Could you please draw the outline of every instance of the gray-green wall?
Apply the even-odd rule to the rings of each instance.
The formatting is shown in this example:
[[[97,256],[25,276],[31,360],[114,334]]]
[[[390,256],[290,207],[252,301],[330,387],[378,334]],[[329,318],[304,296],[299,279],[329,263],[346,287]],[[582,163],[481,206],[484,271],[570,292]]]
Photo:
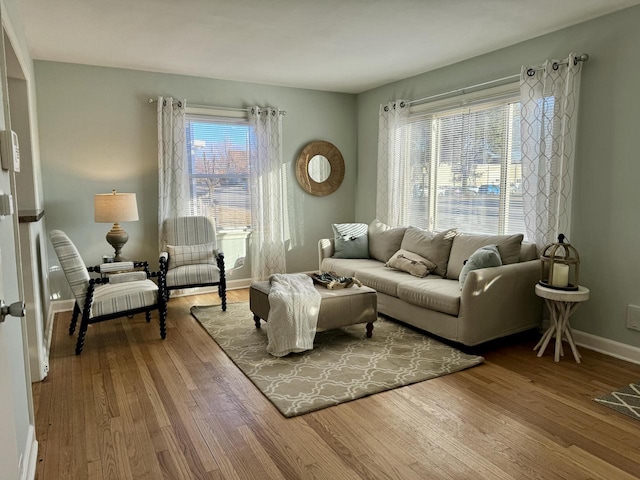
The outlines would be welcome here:
[[[635,139],[640,131],[638,84],[640,76],[640,7],[635,7],[478,57],[366,92],[356,96],[164,74],[36,61],[36,78],[39,106],[41,157],[48,228],[63,228],[76,242],[88,263],[96,261],[109,249],[103,238],[109,225],[93,224],[92,195],[115,188],[138,193],[141,221],[124,225],[132,237],[125,248],[130,257],[156,259],[156,138],[155,107],[147,104],[146,99],[160,94],[186,98],[192,103],[228,106],[275,105],[288,111],[284,124],[284,155],[289,164],[291,223],[295,229],[287,260],[290,272],[316,268],[316,241],[330,233],[330,223],[354,220],[368,222],[375,218],[375,199],[378,109],[380,104],[396,98],[414,99],[518,73],[522,64],[538,64],[549,58],[565,58],[569,52],[587,53],[592,57],[583,69],[573,206],[572,242],[581,254],[581,283],[592,289],[591,300],[577,311],[573,321],[574,328],[630,345],[640,346],[640,333],[625,328],[627,304],[640,304],[640,250],[636,246],[640,233],[634,209],[640,202],[640,161]],[[307,196],[295,183],[293,161],[304,144],[316,138],[331,141],[341,149],[346,161],[345,183],[335,194],[322,198]]]
[[[188,104],[241,107],[257,104],[276,106],[288,112],[283,119],[283,151],[287,170],[290,237],[287,264],[289,272],[316,270],[317,266],[317,240],[331,234],[331,222],[352,221],[354,216],[356,173],[356,96],[352,95],[130,70],[41,61],[35,61],[42,168],[47,228],[64,230],[75,243],[87,264],[98,264],[103,255],[113,251],[104,238],[111,225],[93,223],[93,194],[117,191],[137,193],[140,221],[122,224],[131,237],[123,251],[128,258],[147,259],[155,268],[158,259],[157,200],[158,186],[156,105],[147,103],[148,98],[160,95],[186,99]],[[326,140],[336,145],[343,154],[346,166],[344,182],[336,192],[326,198],[307,195],[296,183],[294,165],[298,154],[307,143],[314,140]],[[52,294],[71,299],[66,282],[59,273],[51,272]],[[247,267],[230,273],[230,280],[250,277]],[[50,264],[57,265],[55,254],[50,252]]]
[[[356,221],[370,222],[375,216],[375,194],[378,112],[379,105],[395,98],[414,99],[518,73],[522,64],[538,64],[549,58],[566,58],[569,52],[588,53],[591,57],[583,68],[577,142],[571,242],[578,249],[581,258],[580,283],[591,289],[591,299],[577,311],[571,323],[576,329],[634,346],[640,346],[640,333],[626,329],[626,310],[628,304],[640,305],[640,218],[637,213],[640,202],[640,152],[637,139],[640,134],[640,94],[638,90],[640,75],[640,7],[634,7],[482,56],[366,92],[358,96],[358,175],[356,195]]]

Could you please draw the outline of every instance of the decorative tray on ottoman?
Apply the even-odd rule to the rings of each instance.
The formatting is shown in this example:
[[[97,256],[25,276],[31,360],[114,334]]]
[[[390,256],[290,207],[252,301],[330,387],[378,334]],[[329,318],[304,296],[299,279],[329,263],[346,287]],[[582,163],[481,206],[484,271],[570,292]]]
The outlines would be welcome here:
[[[361,282],[356,277],[343,277],[339,276],[334,272],[323,272],[319,274],[314,273],[310,275],[314,283],[329,289],[351,288],[353,285],[362,286]]]

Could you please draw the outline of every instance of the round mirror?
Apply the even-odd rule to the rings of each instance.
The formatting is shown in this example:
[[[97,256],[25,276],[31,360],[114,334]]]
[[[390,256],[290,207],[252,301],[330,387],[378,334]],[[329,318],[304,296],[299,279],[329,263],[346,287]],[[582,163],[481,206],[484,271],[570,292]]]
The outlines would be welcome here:
[[[327,158],[322,155],[315,155],[310,159],[308,167],[308,171],[309,175],[315,182],[320,183],[324,182],[329,178],[331,171],[331,166]]]
[[[329,195],[339,188],[344,178],[345,167],[342,155],[338,149],[331,143],[324,141],[314,141],[305,146],[298,158],[296,164],[296,175],[298,182],[303,189],[312,195],[321,196]]]

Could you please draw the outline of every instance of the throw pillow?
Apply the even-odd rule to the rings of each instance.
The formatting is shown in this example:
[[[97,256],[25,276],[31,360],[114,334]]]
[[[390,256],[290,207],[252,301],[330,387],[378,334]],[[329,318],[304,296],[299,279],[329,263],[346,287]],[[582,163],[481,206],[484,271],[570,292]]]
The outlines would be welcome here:
[[[436,266],[434,273],[445,278],[452,244],[457,231],[456,229],[450,229],[439,233],[426,231],[416,227],[408,227],[403,238],[401,245],[401,249],[409,251],[429,260],[434,263]]]
[[[348,223],[344,224],[333,224],[332,227],[334,234],[335,245],[334,258],[349,258],[353,259],[364,258],[369,258],[368,238],[367,234],[368,226],[362,223]]]
[[[507,235],[492,235],[463,233],[459,233],[455,238],[451,249],[447,274],[447,278],[452,279],[458,279],[465,261],[478,249],[484,246],[491,245],[497,245],[503,265],[510,264],[519,262],[520,258],[521,246],[523,239],[523,234]]]
[[[407,272],[414,276],[422,278],[425,277],[435,269],[436,265],[431,261],[411,252],[401,249],[394,253],[386,265],[388,267]]]
[[[399,250],[407,227],[391,227],[377,220],[372,221],[368,228],[369,253],[370,257],[386,263],[391,258],[393,254]]]
[[[169,269],[175,268],[186,265],[203,264],[211,264],[216,265],[216,261],[214,253],[214,244],[197,244],[199,245],[177,246],[167,245],[167,251],[169,254]]]
[[[500,266],[503,264],[501,258],[497,245],[488,245],[480,248],[473,253],[465,263],[460,274],[459,280],[460,284],[460,289],[462,289],[469,272],[473,270],[484,268]]]

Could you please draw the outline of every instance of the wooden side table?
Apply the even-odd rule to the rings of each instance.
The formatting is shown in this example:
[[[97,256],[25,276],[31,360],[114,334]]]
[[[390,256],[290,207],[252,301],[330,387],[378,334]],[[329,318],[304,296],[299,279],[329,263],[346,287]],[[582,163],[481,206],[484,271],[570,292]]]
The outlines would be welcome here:
[[[559,362],[560,355],[564,355],[562,344],[562,336],[566,339],[570,346],[577,363],[581,363],[581,356],[577,350],[572,334],[569,320],[571,315],[577,309],[581,302],[586,302],[589,298],[589,289],[581,286],[575,291],[569,291],[553,289],[537,284],[535,287],[535,294],[544,299],[551,315],[551,323],[549,328],[543,335],[534,350],[540,349],[537,355],[538,357],[542,356],[550,340],[555,334],[556,340],[554,361]]]
[[[93,266],[86,268],[90,272],[95,272],[100,274],[101,278],[106,278],[113,274],[125,273],[137,271],[143,271],[147,273],[147,277],[152,276],[156,276],[149,271],[148,262],[144,261],[127,261],[123,262],[113,262],[103,263],[99,265]],[[124,263],[126,268],[119,268],[119,265],[123,264]]]

